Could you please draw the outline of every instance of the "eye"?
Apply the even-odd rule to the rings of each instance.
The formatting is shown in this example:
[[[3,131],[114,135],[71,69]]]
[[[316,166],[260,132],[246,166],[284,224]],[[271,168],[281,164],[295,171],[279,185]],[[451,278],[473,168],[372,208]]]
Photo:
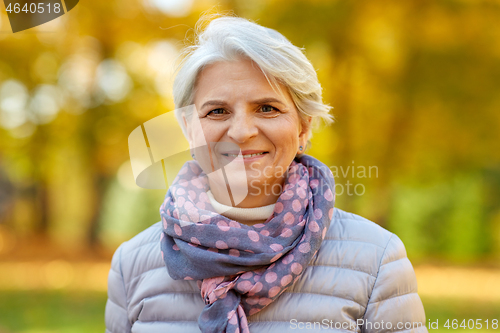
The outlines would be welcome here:
[[[227,111],[221,108],[219,108],[217,109],[212,110],[206,114],[208,115],[206,116],[213,116],[222,115]]]
[[[269,113],[278,112],[280,111],[276,108],[272,106],[268,105],[264,105],[261,107],[261,111],[264,113]]]

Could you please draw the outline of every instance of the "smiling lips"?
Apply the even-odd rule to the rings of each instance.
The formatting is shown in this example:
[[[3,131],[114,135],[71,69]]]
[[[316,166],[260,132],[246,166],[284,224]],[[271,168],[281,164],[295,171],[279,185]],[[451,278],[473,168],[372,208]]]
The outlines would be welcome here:
[[[243,150],[245,151],[241,151],[241,152],[243,158],[245,162],[248,162],[257,160],[263,157],[268,153],[267,151],[249,150]],[[240,152],[240,151],[227,151],[221,153],[223,156],[228,157],[231,159],[233,159],[239,156]]]

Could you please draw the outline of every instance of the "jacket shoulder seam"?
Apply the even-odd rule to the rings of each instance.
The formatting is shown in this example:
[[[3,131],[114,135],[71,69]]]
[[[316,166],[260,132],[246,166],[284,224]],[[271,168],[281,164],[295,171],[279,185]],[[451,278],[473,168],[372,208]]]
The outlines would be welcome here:
[[[124,309],[126,313],[127,317],[128,322],[129,320],[129,325],[132,326],[132,322],[130,320],[128,316],[128,310],[130,303],[126,286],[126,283],[125,278],[123,274],[122,265],[122,257],[123,247],[119,252],[119,256],[118,260],[119,264],[119,273],[122,278],[123,283],[123,287],[124,291],[126,308]]]
[[[388,241],[387,242],[383,253],[378,264],[378,268],[376,277],[371,290],[367,305],[365,308],[365,312],[363,314],[363,318],[364,318],[368,309],[368,304],[370,304],[370,301],[377,282],[382,264],[383,259],[387,250],[389,244],[394,235],[392,232],[391,235]]]

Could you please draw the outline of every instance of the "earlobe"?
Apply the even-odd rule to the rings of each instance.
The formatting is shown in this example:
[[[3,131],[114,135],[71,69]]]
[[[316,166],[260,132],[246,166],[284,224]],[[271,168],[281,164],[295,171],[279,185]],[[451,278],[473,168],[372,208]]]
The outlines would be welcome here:
[[[305,151],[306,145],[308,141],[309,137],[310,129],[312,121],[312,117],[307,117],[307,126],[301,125],[299,137],[299,142],[298,153],[296,154],[303,154]]]
[[[304,134],[301,134],[299,137],[299,144],[297,152],[297,154],[303,154],[305,151],[307,141],[305,139]]]

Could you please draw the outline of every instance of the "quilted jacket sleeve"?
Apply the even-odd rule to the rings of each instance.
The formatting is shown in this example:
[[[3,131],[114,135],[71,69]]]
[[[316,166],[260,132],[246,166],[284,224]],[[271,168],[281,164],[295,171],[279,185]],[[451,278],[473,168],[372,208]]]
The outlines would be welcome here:
[[[392,234],[383,254],[376,280],[367,307],[363,320],[362,332],[427,332],[424,309],[421,301],[417,293],[417,283],[415,274],[412,266],[407,257],[403,243],[396,235]]]
[[[127,314],[127,302],[125,286],[121,266],[121,254],[123,243],[115,253],[112,260],[111,267],[108,278],[108,298],[105,311],[105,315],[106,333],[125,333],[131,331],[131,326]]]

